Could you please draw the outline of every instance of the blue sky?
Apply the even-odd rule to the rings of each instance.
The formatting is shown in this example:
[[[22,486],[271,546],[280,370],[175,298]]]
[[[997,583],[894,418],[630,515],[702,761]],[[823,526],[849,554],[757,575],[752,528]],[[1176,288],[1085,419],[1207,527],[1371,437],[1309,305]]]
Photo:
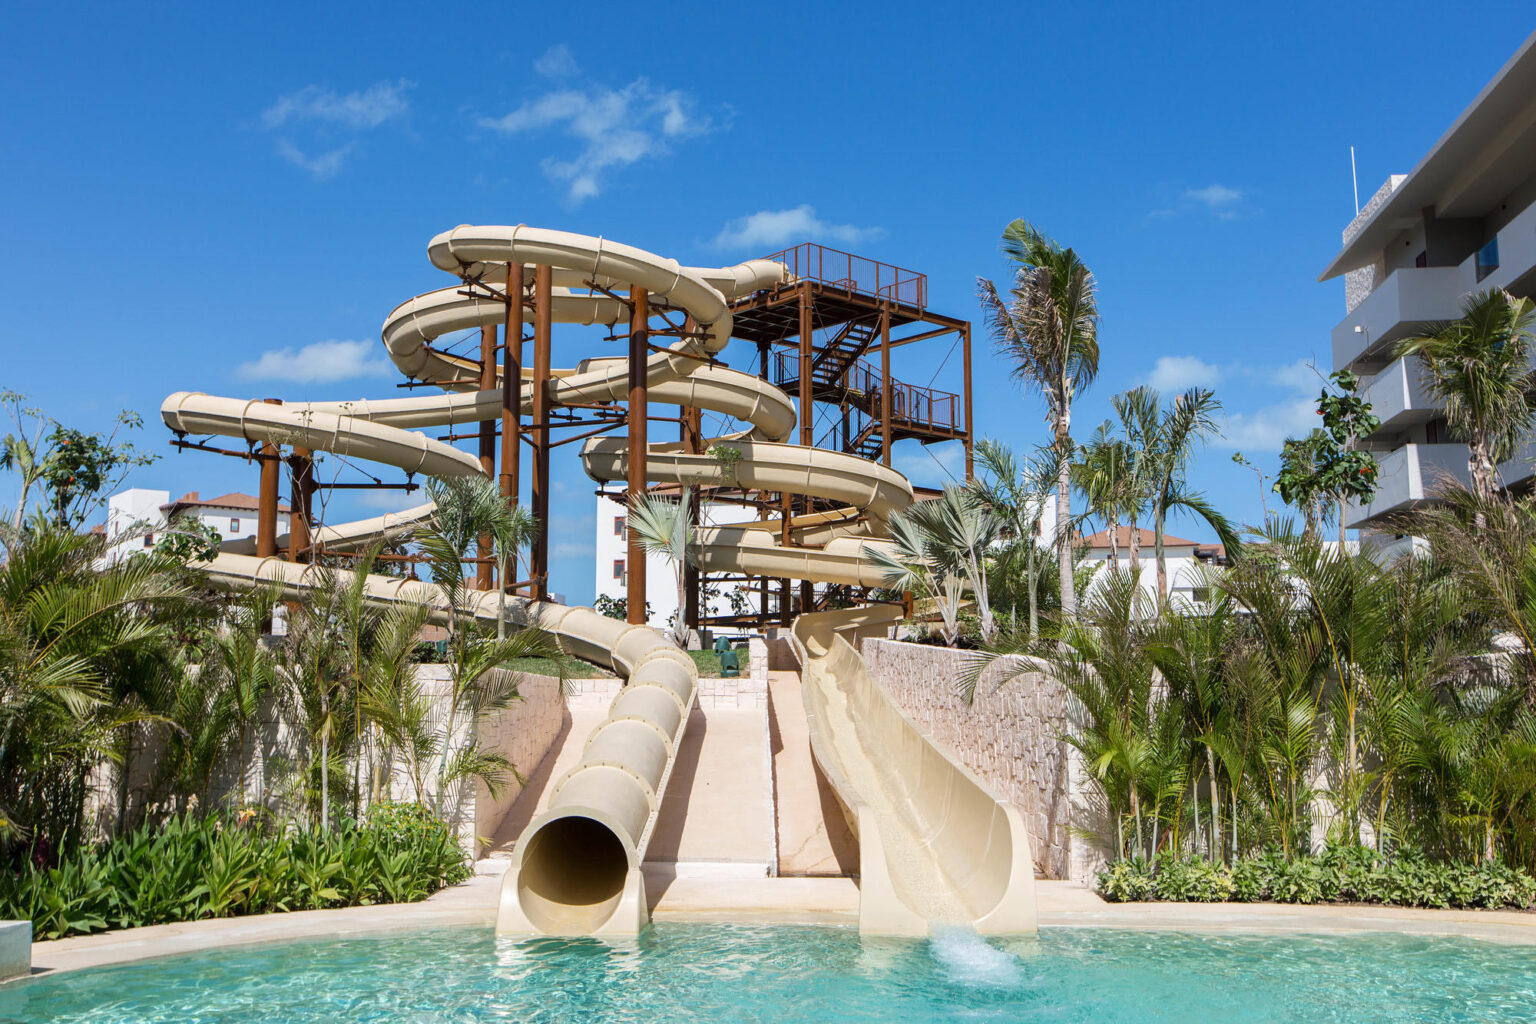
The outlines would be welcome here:
[[[143,441],[166,456],[132,482],[175,491],[255,490],[255,470],[234,460],[169,450],[157,407],[174,390],[301,399],[399,395],[377,336],[382,317],[401,300],[445,283],[424,257],[429,237],[458,223],[526,223],[605,235],[695,264],[724,264],[812,239],[928,273],[932,307],[976,320],[975,275],[1004,276],[996,238],[1009,219],[1023,216],[1078,250],[1098,276],[1102,314],[1102,373],[1074,416],[1083,435],[1106,414],[1113,393],[1149,380],[1170,389],[1210,383],[1227,404],[1227,437],[1200,456],[1192,476],[1238,520],[1260,519],[1259,482],[1229,460],[1238,447],[1271,473],[1281,438],[1310,426],[1311,358],[1327,369],[1329,328],[1344,314],[1341,282],[1315,282],[1353,211],[1348,146],[1357,146],[1361,195],[1414,164],[1530,31],[1528,4],[1483,2],[1477,18],[1446,18],[1441,4],[1147,5],[864,5],[557,5],[452,9],[405,5],[12,5],[6,10],[0,268],[0,380],[69,424],[99,430],[122,407],[145,415]],[[591,598],[592,487],[571,458],[557,458],[554,587],[577,600]],[[1010,382],[977,329],[977,431],[1023,447],[1044,440],[1043,407]],[[898,364],[899,377],[958,389],[958,365],[939,351]],[[916,482],[934,484],[960,467],[953,452],[900,452]],[[595,334],[557,337],[557,366],[611,350]],[[295,379],[296,354],[308,345],[326,374]],[[345,493],[332,502],[333,520],[371,509]],[[14,481],[1,480],[0,505],[14,501]],[[1204,528],[1180,522],[1172,530],[1204,539]]]

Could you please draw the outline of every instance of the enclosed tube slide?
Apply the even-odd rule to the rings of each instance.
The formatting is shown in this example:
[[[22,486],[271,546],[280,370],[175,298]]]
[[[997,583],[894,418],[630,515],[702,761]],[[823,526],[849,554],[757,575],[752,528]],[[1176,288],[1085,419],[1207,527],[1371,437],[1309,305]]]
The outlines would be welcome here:
[[[703,568],[875,587],[883,578],[870,559],[891,515],[912,503],[912,486],[898,473],[857,457],[785,444],[796,422],[795,404],[781,390],[757,377],[707,362],[731,338],[730,300],[786,280],[784,265],[763,259],[723,268],[693,268],[601,238],[522,226],[457,227],[432,239],[428,253],[435,266],[487,288],[456,286],[422,294],[391,311],[381,331],[388,354],[399,370],[446,393],[395,399],[275,404],[178,391],[161,408],[166,425],[183,434],[294,444],[442,477],[479,475],[478,459],[416,431],[492,419],[500,415],[502,391],[479,389],[480,364],[437,350],[432,343],[444,334],[504,322],[507,304],[497,296],[508,262],[553,267],[552,315],[557,322],[612,325],[629,314],[624,304],[602,292],[646,288],[653,308],[685,312],[700,330],[647,357],[649,400],[723,413],[749,425],[725,441],[744,453],[733,468],[665,443],[648,447],[649,481],[723,484],[828,497],[846,508],[797,518],[790,525],[793,546],[782,545],[778,522],[700,528],[698,542]],[[837,631],[867,620],[806,616],[794,635],[805,661],[815,752],[870,852],[865,857],[866,891],[897,894],[871,905],[867,930],[913,931],[917,919],[977,921],[989,930],[1032,930],[1032,890],[1015,876],[1030,856],[1016,816],[934,748],[920,758],[900,716]],[[575,766],[556,784],[547,807],[520,837],[504,884],[498,932],[557,934],[634,934],[648,918],[640,868],[695,695],[698,676],[691,660],[649,627],[629,626],[588,609],[506,598],[512,620],[552,632],[567,652],[611,669],[628,680]],[[255,558],[233,544],[204,566],[217,585],[235,589],[270,584],[293,596],[318,586],[327,571],[277,558]],[[555,404],[624,401],[628,391],[628,360],[605,356],[555,372],[551,388]],[[399,513],[319,529],[316,539],[334,550],[407,534],[434,514],[429,502]],[[416,581],[370,575],[363,584],[370,602],[423,602],[444,618],[449,610],[438,587]],[[585,470],[597,481],[620,480],[627,475],[627,450],[616,438],[589,441],[581,452]],[[495,622],[499,596],[476,592],[458,614]],[[893,857],[888,850],[915,850],[921,836],[940,857]],[[936,910],[912,895],[937,886],[947,896]],[[871,764],[882,765],[890,789],[872,789]],[[948,804],[921,799],[943,780]],[[532,381],[521,381],[521,405],[532,408]],[[910,808],[890,794],[914,793]],[[878,718],[878,732],[861,722],[866,714]],[[844,753],[856,741],[863,760]],[[968,839],[984,843],[967,854]]]

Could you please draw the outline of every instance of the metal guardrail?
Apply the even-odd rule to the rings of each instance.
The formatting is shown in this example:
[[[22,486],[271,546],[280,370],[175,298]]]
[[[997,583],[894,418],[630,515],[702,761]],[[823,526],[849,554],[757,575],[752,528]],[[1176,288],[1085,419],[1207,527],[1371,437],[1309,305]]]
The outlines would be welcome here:
[[[959,395],[891,380],[891,417],[894,424],[922,429],[957,431],[962,428]],[[879,370],[866,360],[860,359],[847,369],[847,385],[849,389],[867,394],[872,416],[878,419],[880,398],[881,376]],[[800,352],[780,350],[773,353],[774,383],[779,386],[799,385]],[[813,370],[813,382],[827,386],[835,384],[836,380],[817,376]]]
[[[903,268],[814,243],[804,243],[771,255],[765,258],[784,264],[791,274],[799,278],[813,280],[849,291],[920,308],[926,308],[926,275]]]

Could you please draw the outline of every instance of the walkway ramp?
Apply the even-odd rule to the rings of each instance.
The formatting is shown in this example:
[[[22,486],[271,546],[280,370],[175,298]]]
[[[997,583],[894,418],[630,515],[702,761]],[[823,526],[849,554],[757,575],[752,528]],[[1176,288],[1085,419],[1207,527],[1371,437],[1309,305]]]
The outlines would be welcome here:
[[[1036,931],[1033,863],[1026,831],[1016,809],[996,796],[981,780],[947,755],[904,715],[870,673],[849,638],[869,629],[882,631],[899,617],[899,609],[880,606],[806,615],[797,620],[791,635],[803,669],[803,691],[812,751],[859,839],[860,933],[925,935],[934,924],[970,925],[983,934],[1016,934]]]

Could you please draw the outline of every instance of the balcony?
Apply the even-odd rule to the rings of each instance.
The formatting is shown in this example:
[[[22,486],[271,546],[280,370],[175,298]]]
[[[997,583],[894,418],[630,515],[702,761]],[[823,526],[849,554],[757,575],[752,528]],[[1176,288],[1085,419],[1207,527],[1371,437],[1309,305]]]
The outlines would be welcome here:
[[[1424,268],[1402,268],[1393,272],[1342,321],[1331,332],[1334,368],[1350,367],[1358,361],[1380,364],[1389,363],[1391,344],[1420,330],[1430,322],[1454,318],[1458,314],[1461,296],[1474,285],[1470,272],[1463,267],[1428,267]]]
[[[1442,444],[1430,445],[1408,444],[1379,458],[1378,488],[1372,502],[1364,506],[1351,502],[1346,509],[1345,521],[1348,528],[1357,528],[1380,516],[1409,509],[1425,499],[1450,480],[1455,480],[1465,486],[1471,484],[1467,469],[1467,448],[1459,444]]]
[[[1403,511],[1435,495],[1436,491],[1453,481],[1469,488],[1471,480],[1467,465],[1467,446],[1451,443],[1430,445],[1410,444],[1379,457],[1379,485],[1373,501],[1365,507],[1351,502],[1346,510],[1346,526],[1352,529],[1365,525],[1371,519],[1392,512]],[[1523,445],[1513,457],[1497,465],[1498,478],[1504,486],[1513,488],[1527,484],[1533,476],[1533,463],[1536,459],[1536,440]]]
[[[1434,417],[1437,411],[1437,404],[1427,393],[1424,383],[1424,373],[1418,359],[1398,359],[1380,373],[1364,382],[1361,389],[1362,396],[1372,407],[1372,411],[1381,421],[1381,427],[1372,437],[1397,433],[1412,424],[1426,422]]]

